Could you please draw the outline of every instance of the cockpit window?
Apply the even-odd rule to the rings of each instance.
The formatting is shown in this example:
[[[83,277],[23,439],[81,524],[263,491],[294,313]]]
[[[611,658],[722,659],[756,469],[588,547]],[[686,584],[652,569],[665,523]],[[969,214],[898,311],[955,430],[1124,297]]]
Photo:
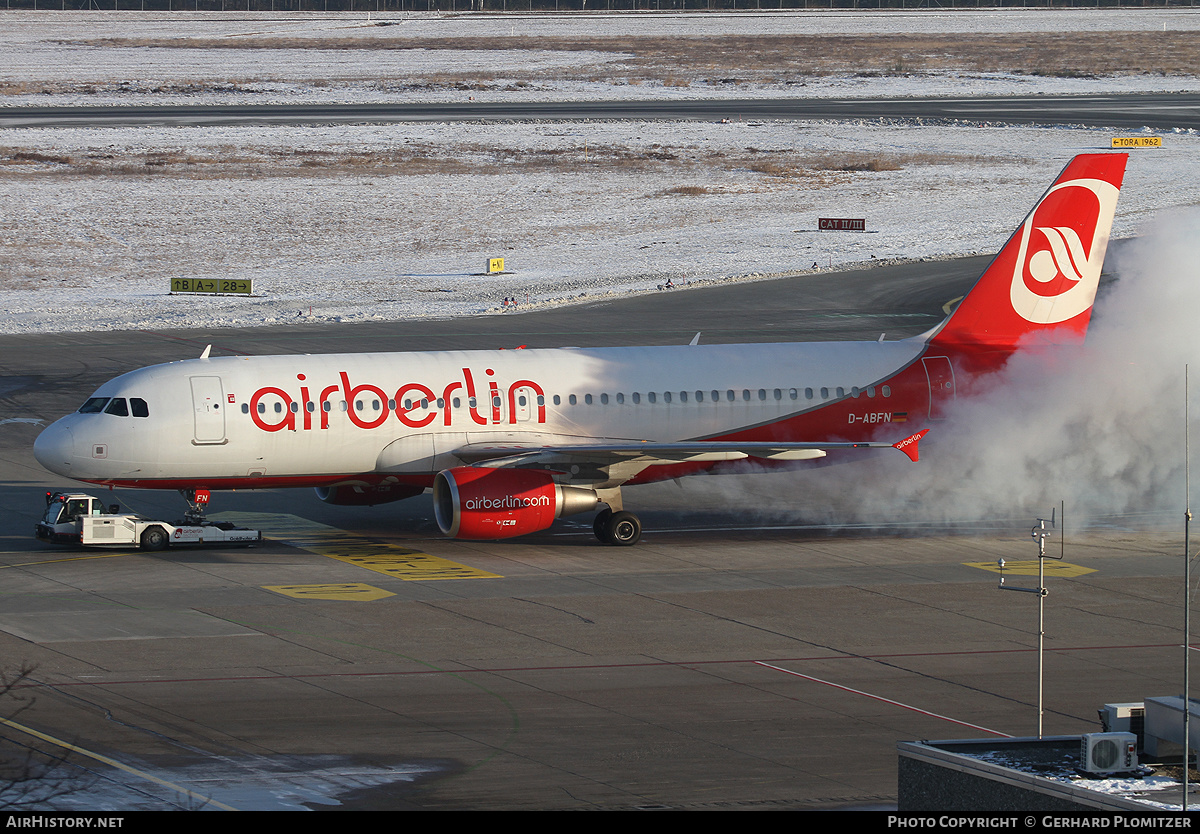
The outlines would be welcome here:
[[[148,417],[148,406],[144,399],[138,398],[130,398],[129,402],[132,416],[137,417]]]
[[[104,413],[113,415],[125,417],[129,416],[127,402],[125,398],[113,398]]]
[[[109,398],[103,397],[94,397],[88,399],[78,411],[78,413],[99,413],[103,411],[105,406],[109,401]]]

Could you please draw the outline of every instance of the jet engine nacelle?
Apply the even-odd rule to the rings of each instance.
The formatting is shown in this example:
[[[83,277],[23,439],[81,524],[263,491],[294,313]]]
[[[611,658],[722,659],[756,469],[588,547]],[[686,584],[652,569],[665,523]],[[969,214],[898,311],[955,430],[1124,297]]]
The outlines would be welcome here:
[[[436,476],[434,486],[435,517],[442,532],[451,537],[469,539],[497,539],[519,536],[549,528],[556,518],[594,509],[600,500],[593,489],[555,484],[550,473],[543,471],[466,466],[443,471]]]
[[[337,505],[356,506],[370,506],[402,500],[422,493],[424,488],[403,484],[387,484],[372,486],[343,484],[331,487],[316,487],[315,491],[319,499],[326,503]]]

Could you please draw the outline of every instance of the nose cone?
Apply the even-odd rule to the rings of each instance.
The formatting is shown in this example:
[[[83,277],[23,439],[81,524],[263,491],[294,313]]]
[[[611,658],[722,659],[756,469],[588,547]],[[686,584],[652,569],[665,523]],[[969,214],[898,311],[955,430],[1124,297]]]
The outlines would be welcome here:
[[[71,463],[74,452],[74,439],[71,429],[60,419],[42,431],[34,442],[34,456],[41,465],[49,471],[64,476],[73,476]]]

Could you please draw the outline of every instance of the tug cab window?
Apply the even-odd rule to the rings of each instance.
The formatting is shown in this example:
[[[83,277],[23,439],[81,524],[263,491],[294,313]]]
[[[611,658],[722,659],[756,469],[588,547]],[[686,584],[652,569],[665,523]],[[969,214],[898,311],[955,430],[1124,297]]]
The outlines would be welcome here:
[[[90,511],[90,499],[74,499],[61,503],[56,501],[48,506],[44,519],[46,524],[71,523],[81,516],[87,516]]]

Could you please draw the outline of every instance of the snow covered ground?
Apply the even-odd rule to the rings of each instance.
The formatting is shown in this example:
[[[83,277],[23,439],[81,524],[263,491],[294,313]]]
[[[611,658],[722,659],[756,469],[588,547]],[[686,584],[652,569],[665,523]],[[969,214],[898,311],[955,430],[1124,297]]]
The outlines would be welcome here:
[[[516,297],[519,307],[575,302],[617,292],[651,291],[664,282],[725,281],[897,259],[941,258],[996,250],[1069,157],[1108,147],[1115,130],[894,122],[745,122],[732,113],[730,123],[615,122],[289,127],[0,129],[0,332],[257,325],[294,321],[388,319],[504,312],[503,298]],[[373,36],[396,31],[344,16],[257,19],[199,15],[0,14],[6,37],[0,49],[0,105],[192,101],[492,100],[688,96],[872,95],[1085,92],[1196,89],[1195,78],[1143,75],[1085,79],[993,74],[815,78],[798,91],[765,83],[728,90],[701,84],[648,86],[611,83],[613,52],[424,50],[189,49],[95,46],[98,37]],[[1200,27],[1200,15],[1191,12],[1015,10],[972,13],[819,13],[614,16],[407,16],[400,25],[427,36],[502,39],[516,33],[583,37],[635,29],[642,34],[790,32],[1191,30]],[[1157,217],[1196,204],[1196,134],[1173,131],[1160,149],[1134,153],[1119,207],[1116,235],[1131,236]],[[171,296],[167,288],[172,277],[253,278],[253,298]],[[492,82],[483,90],[457,90],[452,85],[378,89],[379,78],[433,78],[461,70],[466,59]],[[817,233],[818,216],[865,217],[866,233]],[[481,277],[486,258],[505,257],[506,275]],[[560,71],[577,79],[586,64],[595,80],[556,84]]]
[[[365,19],[362,15],[167,13],[0,13],[4,36],[0,49],[0,105],[39,104],[189,102],[205,96],[223,102],[317,102],[498,100],[597,100],[663,98],[708,98],[1021,94],[1200,90],[1200,79],[1126,74],[1118,78],[1057,77],[1010,72],[897,72],[878,76],[849,74],[807,78],[780,85],[748,73],[734,84],[713,82],[704,65],[670,67],[668,78],[629,84],[629,55],[618,52],[527,49],[527,38],[569,39],[633,37],[683,38],[808,35],[1000,35],[1115,32],[1168,33],[1200,31],[1200,9],[1014,9],[875,11],[806,11],[669,14],[457,15],[406,13]],[[379,42],[398,39],[457,39],[473,40],[473,49],[379,49]],[[220,43],[224,48],[119,47],[112,44],[121,39],[131,42],[169,40]],[[481,83],[465,90],[444,82],[465,73]],[[334,42],[347,48],[321,49],[311,45]],[[212,82],[225,82],[218,90],[203,89]]]

